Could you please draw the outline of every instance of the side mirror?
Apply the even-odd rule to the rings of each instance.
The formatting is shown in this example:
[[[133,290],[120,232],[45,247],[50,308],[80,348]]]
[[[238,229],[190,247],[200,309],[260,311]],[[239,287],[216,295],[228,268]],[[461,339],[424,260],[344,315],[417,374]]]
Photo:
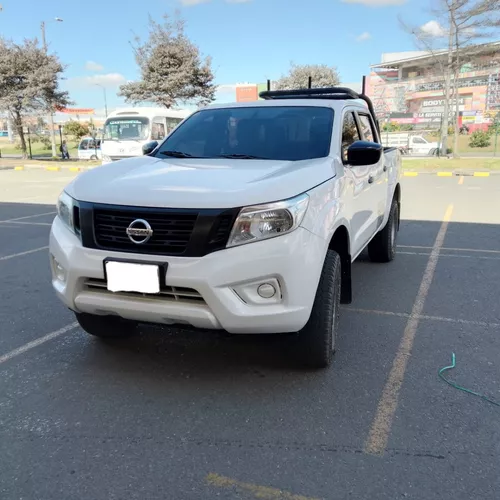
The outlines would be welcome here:
[[[347,149],[347,163],[352,166],[363,166],[376,164],[380,161],[383,151],[383,146],[380,144],[367,141],[356,141]]]
[[[142,151],[143,155],[148,155],[154,151],[158,145],[158,142],[156,141],[152,141],[147,143],[142,146]]]

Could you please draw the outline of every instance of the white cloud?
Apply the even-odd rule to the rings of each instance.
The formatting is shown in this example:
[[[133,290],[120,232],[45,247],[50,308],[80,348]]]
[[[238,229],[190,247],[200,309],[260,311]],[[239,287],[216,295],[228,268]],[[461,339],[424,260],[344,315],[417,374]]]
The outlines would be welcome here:
[[[371,7],[395,6],[404,4],[409,0],[340,0],[345,3],[359,4]]]
[[[118,73],[109,73],[107,74],[102,74],[89,76],[69,78],[67,81],[68,86],[74,88],[88,88],[96,85],[100,85],[107,88],[115,88],[127,82],[126,78],[122,74]]]
[[[443,27],[435,20],[431,20],[420,27],[420,31],[425,35],[437,38],[445,36],[446,33]]]
[[[368,40],[371,38],[371,34],[368,32],[363,32],[358,36],[356,37],[356,41],[361,42],[363,42]]]
[[[209,0],[180,0],[181,4],[184,6],[192,6],[208,2]]]
[[[179,0],[182,6],[189,7],[205,3],[211,2],[211,0]],[[246,3],[251,1],[253,0],[224,0],[227,2],[225,3],[235,4]]]
[[[87,61],[85,65],[85,69],[89,71],[93,71],[98,72],[102,71],[104,68],[103,66],[93,61]]]

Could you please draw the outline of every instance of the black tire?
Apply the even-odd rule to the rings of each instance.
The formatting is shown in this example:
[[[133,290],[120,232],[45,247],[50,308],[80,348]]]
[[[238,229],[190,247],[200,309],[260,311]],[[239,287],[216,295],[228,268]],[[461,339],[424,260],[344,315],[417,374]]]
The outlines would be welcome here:
[[[97,156],[96,155],[92,155],[90,158],[90,160],[97,160]]]
[[[368,247],[369,258],[374,262],[386,263],[391,261],[395,258],[396,252],[396,246],[397,234],[399,230],[399,206],[396,200],[394,199],[391,206],[389,218],[383,229],[379,231],[369,244]]]
[[[136,333],[137,325],[135,322],[130,321],[114,316],[102,316],[83,313],[75,313],[76,318],[81,328],[89,334],[101,338],[110,339],[127,338]]]
[[[338,330],[341,290],[341,259],[337,252],[328,250],[324,263],[310,318],[302,330],[298,333],[297,354],[301,364],[309,368],[318,369],[327,368],[331,364],[335,350],[336,336]]]

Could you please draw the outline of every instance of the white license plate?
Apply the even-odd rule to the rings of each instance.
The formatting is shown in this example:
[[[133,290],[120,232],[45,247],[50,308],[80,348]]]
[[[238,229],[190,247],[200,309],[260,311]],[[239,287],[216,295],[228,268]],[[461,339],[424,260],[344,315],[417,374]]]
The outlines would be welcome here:
[[[136,292],[150,294],[156,294],[160,292],[159,266],[148,264],[141,264],[111,261],[107,261],[105,264],[108,290],[112,292]]]

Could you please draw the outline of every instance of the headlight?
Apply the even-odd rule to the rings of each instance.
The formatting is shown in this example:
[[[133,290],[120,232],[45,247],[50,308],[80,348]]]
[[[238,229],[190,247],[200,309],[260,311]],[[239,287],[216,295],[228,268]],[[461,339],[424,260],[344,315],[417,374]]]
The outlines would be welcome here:
[[[68,195],[64,190],[59,197],[57,205],[57,212],[59,217],[67,226],[71,231],[75,232],[74,221],[74,205],[75,207],[74,199]]]
[[[285,201],[243,208],[240,212],[231,232],[228,242],[227,247],[231,247],[275,237],[293,231],[301,224],[307,209],[309,201],[309,197],[305,194]]]

